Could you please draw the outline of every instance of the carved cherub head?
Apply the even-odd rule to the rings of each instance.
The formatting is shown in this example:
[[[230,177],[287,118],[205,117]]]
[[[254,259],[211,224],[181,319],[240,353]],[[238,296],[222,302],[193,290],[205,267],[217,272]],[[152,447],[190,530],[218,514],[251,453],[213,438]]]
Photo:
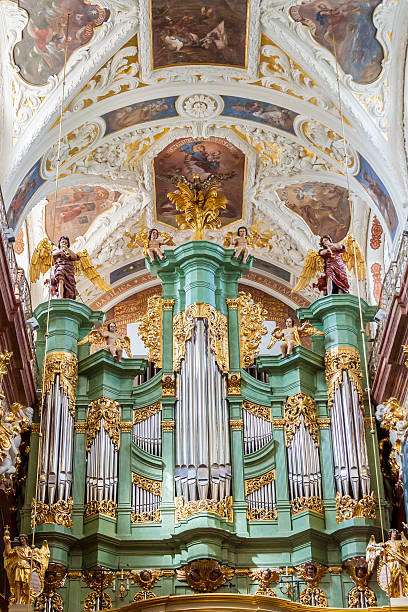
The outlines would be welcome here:
[[[248,231],[246,227],[244,226],[240,226],[237,231],[237,235],[240,237],[247,237],[248,235]]]

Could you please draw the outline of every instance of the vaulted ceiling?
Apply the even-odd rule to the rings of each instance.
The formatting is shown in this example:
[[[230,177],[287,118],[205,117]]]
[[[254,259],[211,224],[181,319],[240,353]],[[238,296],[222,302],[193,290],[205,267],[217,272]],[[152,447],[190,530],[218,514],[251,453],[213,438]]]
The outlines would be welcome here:
[[[404,76],[408,23],[408,3],[395,0],[209,0],[205,1],[135,0],[44,0],[4,0],[0,6],[0,28],[2,73],[0,123],[1,180],[11,225],[25,236],[27,257],[44,234],[55,240],[62,231],[76,241],[75,247],[88,249],[101,274],[113,287],[106,295],[83,284],[83,299],[104,309],[152,281],[143,269],[141,250],[130,248],[125,232],[133,232],[143,223],[171,231],[177,244],[187,239],[190,233],[176,230],[173,210],[166,196],[171,187],[170,175],[191,173],[228,175],[221,185],[229,200],[220,231],[210,232],[212,239],[222,241],[225,231],[256,221],[274,232],[273,249],[258,250],[250,284],[264,286],[294,307],[312,296],[310,291],[296,298],[289,290],[309,248],[317,247],[319,234],[329,233],[339,241],[350,231],[359,239],[370,265],[378,264],[383,274],[387,256],[404,227],[408,197],[407,154],[404,141]],[[377,267],[370,272],[368,296],[373,299],[380,274]]]

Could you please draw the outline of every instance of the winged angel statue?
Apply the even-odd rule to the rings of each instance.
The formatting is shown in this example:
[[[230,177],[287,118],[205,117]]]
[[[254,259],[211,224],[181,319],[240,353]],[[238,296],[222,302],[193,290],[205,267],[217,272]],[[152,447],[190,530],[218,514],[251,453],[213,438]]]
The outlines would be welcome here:
[[[292,317],[288,317],[285,322],[286,327],[284,328],[276,327],[272,332],[271,339],[267,349],[272,348],[277,341],[281,339],[280,347],[282,355],[282,359],[290,356],[295,346],[301,345],[300,338],[313,335],[313,334],[320,335],[326,335],[310,324],[309,321],[305,321],[301,326],[294,326],[294,321]]]
[[[126,237],[130,238],[129,242],[126,246],[131,249],[134,249],[139,247],[143,249],[143,254],[146,259],[148,255],[152,263],[156,254],[160,261],[163,261],[164,255],[160,247],[164,245],[171,246],[175,246],[175,244],[172,236],[166,232],[159,232],[155,227],[149,230],[143,226],[139,231],[133,234],[129,232],[125,232]]]
[[[373,571],[375,561],[379,556],[379,565],[377,573],[377,580],[380,587],[391,598],[408,597],[408,541],[403,532],[401,532],[401,539],[398,539],[398,531],[392,528],[389,533],[389,538],[386,542],[376,543],[374,535],[372,535],[366,549],[366,558],[369,574]]]
[[[253,248],[257,246],[260,248],[266,247],[270,250],[273,250],[273,245],[269,243],[271,239],[275,234],[269,230],[261,231],[262,221],[257,224],[255,223],[248,228],[243,226],[238,228],[236,236],[231,231],[226,234],[224,238],[224,249],[234,245],[234,252],[233,259],[238,259],[242,253],[242,263],[246,263],[249,255],[249,251],[248,246]]]
[[[366,270],[365,259],[357,242],[349,233],[341,243],[334,243],[329,235],[322,236],[320,243],[321,249],[317,252],[309,249],[300,277],[292,292],[297,292],[308,286],[311,280],[319,275],[318,280],[313,286],[319,289],[325,295],[333,294],[350,293],[350,288],[347,271],[353,271],[359,280],[365,280],[366,276]]]
[[[45,237],[39,243],[35,249],[31,259],[30,268],[30,279],[34,284],[40,277],[40,273],[45,274],[54,264],[53,274],[51,278],[51,291],[52,295],[62,298],[76,299],[77,293],[75,276],[82,275],[89,279],[96,287],[107,292],[110,288],[101,277],[96,270],[86,249],[79,253],[74,253],[70,248],[70,243],[69,238],[65,236],[61,236],[58,242],[58,246],[53,245],[49,239]]]

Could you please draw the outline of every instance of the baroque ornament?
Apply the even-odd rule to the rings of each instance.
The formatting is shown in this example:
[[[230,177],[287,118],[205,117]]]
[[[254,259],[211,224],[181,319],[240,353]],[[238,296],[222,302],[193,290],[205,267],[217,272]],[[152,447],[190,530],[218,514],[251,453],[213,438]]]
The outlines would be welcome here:
[[[155,510],[142,512],[143,513],[131,513],[131,522],[134,523],[161,523],[161,512],[159,508]]]
[[[149,360],[153,362],[158,369],[162,368],[162,299],[160,295],[155,295],[150,297],[149,296],[147,311],[144,319],[140,322],[138,330],[139,335],[143,341],[148,353]]]
[[[7,455],[11,458],[11,451],[13,447],[17,448],[14,460],[17,461],[18,448],[21,441],[21,434],[29,428],[31,415],[28,411],[33,409],[29,409],[16,402],[12,404],[7,412],[1,404],[1,397],[0,400],[0,463],[1,465]],[[4,473],[3,465],[0,466],[0,475]]]
[[[90,404],[88,410],[86,448],[88,452],[92,445],[98,431],[100,431],[102,421],[105,430],[109,436],[117,451],[120,446],[120,407],[117,402],[105,396],[101,396]]]
[[[175,522],[177,523],[195,514],[202,513],[208,513],[217,515],[229,522],[233,522],[233,510],[232,505],[233,501],[231,496],[228,497],[221,501],[210,499],[195,500],[185,503],[184,497],[176,497],[174,501],[175,505]]]
[[[101,515],[109,517],[117,520],[117,504],[111,500],[107,499],[99,501],[95,500],[92,500],[86,503],[84,507],[84,519],[90,518],[94,516]]]
[[[295,515],[305,511],[312,511],[320,515],[324,515],[324,500],[316,496],[311,497],[299,497],[291,500],[291,514]]]
[[[374,591],[367,584],[372,572],[368,572],[368,563],[364,557],[354,557],[356,558],[348,559],[344,564],[346,569],[353,581],[355,586],[349,591],[348,598],[348,608],[356,608],[377,607],[377,600]]]
[[[331,409],[333,404],[335,391],[342,382],[343,378],[343,372],[347,372],[352,382],[354,387],[358,393],[362,410],[363,410],[362,372],[359,352],[355,348],[347,346],[337,346],[327,350],[325,354],[325,374],[328,391],[328,409]]]
[[[177,579],[182,582],[186,582],[191,589],[197,592],[210,592],[214,591],[227,582],[231,580],[234,575],[234,569],[226,565],[222,565],[218,561],[207,559],[202,559],[193,561],[179,569],[176,570],[177,574]]]
[[[186,342],[191,339],[194,326],[194,319],[199,318],[206,318],[208,323],[208,334],[210,350],[214,353],[216,362],[221,371],[225,374],[228,370],[229,366],[228,333],[228,325],[226,316],[208,304],[200,302],[189,305],[185,310],[178,313],[173,319],[173,367],[176,372],[180,371],[181,360],[184,358]]]
[[[328,607],[328,603],[327,596],[324,592],[318,585],[321,579],[327,572],[327,567],[321,565],[313,562],[307,562],[295,568],[299,578],[305,582],[307,586],[300,592],[300,603],[311,606],[322,607]]]
[[[271,596],[276,597],[276,593],[270,588],[270,584],[275,582],[279,582],[280,575],[279,574],[279,570],[275,568],[268,568],[262,569],[260,568],[250,569],[249,575],[252,581],[257,581],[259,585],[259,589],[254,594],[259,595]]]
[[[49,563],[45,575],[43,591],[36,601],[36,610],[42,611],[51,609],[54,612],[63,612],[63,601],[61,596],[55,591],[65,585],[64,584],[67,576],[67,568],[61,564],[53,563]]]
[[[317,411],[315,403],[311,397],[302,392],[298,392],[288,398],[285,404],[284,413],[285,425],[284,429],[285,433],[285,443],[286,447],[290,447],[292,439],[301,423],[301,417],[303,416],[304,425],[309,431],[316,445],[319,446],[319,429],[317,421]]]
[[[162,482],[146,478],[136,473],[132,472],[132,483],[140,488],[149,492],[157,496],[161,497],[162,493],[161,494],[162,488]]]
[[[178,98],[176,103],[176,107],[180,115],[190,118],[195,119],[211,118],[217,115],[222,111],[223,105],[223,101],[221,97],[207,94],[194,94]]]
[[[250,479],[245,480],[245,495],[247,496],[260,489],[271,482],[275,481],[275,468],[263,474]]]
[[[54,351],[47,354],[45,358],[44,375],[43,383],[44,385],[44,395],[50,391],[51,385],[54,381],[56,376],[59,375],[59,385],[63,390],[67,396],[69,401],[69,409],[73,418],[75,418],[75,408],[76,388],[78,380],[78,360],[75,354],[64,351]]]
[[[248,400],[244,400],[242,405],[244,410],[250,413],[259,418],[267,421],[272,423],[271,411],[271,407],[263,406],[253,403]]]
[[[162,410],[162,406],[160,401],[157,402],[145,407],[135,409],[133,415],[133,424],[139,423],[149,418]]]
[[[267,313],[260,302],[254,303],[252,296],[248,293],[241,291],[239,294],[239,308],[240,346],[240,359],[241,367],[245,369],[254,363],[255,357],[258,353],[261,340],[263,335],[267,334],[267,329],[264,325]]]
[[[339,523],[349,519],[361,517],[375,520],[376,516],[376,499],[373,492],[369,495],[364,495],[362,499],[358,500],[352,498],[351,496],[347,495],[342,496],[338,491],[336,497],[336,522]]]
[[[166,375],[162,375],[162,393],[163,397],[176,397],[176,379],[174,374],[164,374]]]
[[[271,509],[251,507],[252,508],[247,508],[247,521],[265,521],[276,520],[278,515],[277,509]]]
[[[71,528],[72,526],[72,519],[73,499],[69,497],[68,501],[60,500],[51,505],[51,507],[47,504],[41,501],[37,500],[38,501],[32,500],[32,509],[31,514],[32,524],[38,525],[43,524],[56,524]]]
[[[228,372],[227,385],[227,394],[230,395],[241,395],[241,375],[239,372],[235,373]]]
[[[372,535],[366,549],[366,558],[368,565],[368,573],[372,573],[377,558],[379,558],[379,564],[377,574],[377,581],[381,589],[386,592],[388,598],[404,598],[408,597],[408,541],[403,532],[401,532],[399,540],[397,529],[391,529],[389,533],[389,539],[385,542],[376,543],[374,535]]]

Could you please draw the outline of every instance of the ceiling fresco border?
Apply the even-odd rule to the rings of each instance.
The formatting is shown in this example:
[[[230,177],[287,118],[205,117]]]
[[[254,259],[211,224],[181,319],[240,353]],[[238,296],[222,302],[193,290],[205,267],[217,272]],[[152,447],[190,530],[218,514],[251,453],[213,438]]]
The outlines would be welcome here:
[[[199,80],[212,81],[216,79],[238,79],[253,80],[257,78],[257,73],[260,42],[260,0],[248,0],[248,7],[250,7],[247,24],[248,29],[247,36],[247,48],[246,52],[247,62],[247,68],[238,68],[226,65],[217,66],[205,64],[201,64],[169,66],[155,69],[153,65],[153,53],[152,53],[150,0],[139,0],[139,20],[140,26],[139,30],[140,60],[142,80],[149,83],[179,81],[185,80],[192,82]]]

